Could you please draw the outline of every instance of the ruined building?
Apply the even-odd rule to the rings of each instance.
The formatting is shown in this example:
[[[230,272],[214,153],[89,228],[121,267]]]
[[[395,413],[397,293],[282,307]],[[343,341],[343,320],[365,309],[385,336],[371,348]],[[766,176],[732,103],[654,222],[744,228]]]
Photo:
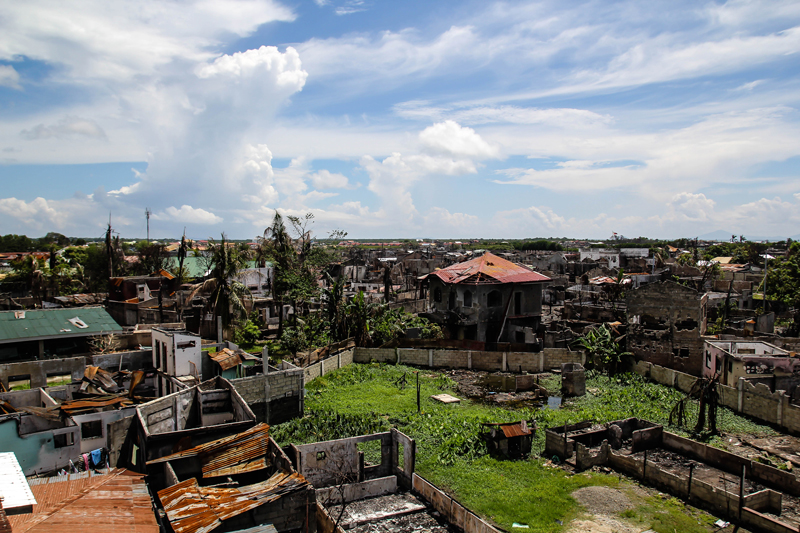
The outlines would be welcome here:
[[[430,304],[432,312],[424,315],[449,330],[451,338],[474,340],[482,342],[535,342],[537,329],[541,318],[543,286],[550,282],[550,278],[487,252],[480,257],[432,272],[427,278],[430,283]]]
[[[706,297],[695,290],[671,281],[649,284],[628,292],[626,297],[628,321],[627,348],[638,359],[698,376],[702,375],[704,342],[701,336],[706,332]]]

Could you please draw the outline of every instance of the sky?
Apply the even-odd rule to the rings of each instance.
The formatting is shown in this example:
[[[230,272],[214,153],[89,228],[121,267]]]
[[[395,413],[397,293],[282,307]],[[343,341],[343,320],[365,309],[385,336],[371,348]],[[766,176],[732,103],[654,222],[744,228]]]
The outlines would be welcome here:
[[[353,238],[608,238],[614,235],[672,238],[735,234],[751,238],[785,238],[800,232],[800,1],[544,1],[540,2],[325,0],[116,0],[46,1],[4,2],[0,26],[0,232],[40,236],[52,231],[78,237],[102,237],[108,222],[124,238],[144,238],[149,208],[151,238],[211,238],[256,239],[279,211],[284,216],[314,215],[312,230],[320,238],[339,228]]]

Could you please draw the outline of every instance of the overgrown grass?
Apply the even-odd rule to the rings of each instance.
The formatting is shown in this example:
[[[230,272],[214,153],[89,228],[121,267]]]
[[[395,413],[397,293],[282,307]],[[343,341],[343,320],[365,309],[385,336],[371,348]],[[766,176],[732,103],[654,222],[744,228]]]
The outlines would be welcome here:
[[[272,434],[279,443],[306,443],[384,431],[394,427],[414,438],[417,445],[417,472],[455,495],[464,505],[510,531],[513,522],[527,523],[531,531],[552,532],[563,530],[557,519],[565,524],[581,511],[570,494],[576,489],[590,485],[619,486],[617,476],[599,474],[571,476],[538,457],[544,447],[544,428],[588,419],[598,423],[635,416],[667,425],[670,409],[684,394],[631,374],[614,378],[594,375],[587,379],[587,396],[576,399],[567,399],[559,410],[531,408],[511,409],[465,400],[457,404],[442,404],[431,399],[430,395],[454,391],[455,383],[445,376],[430,370],[419,370],[421,410],[417,410],[415,368],[376,364],[353,364],[307,383],[306,410],[308,416],[273,427]],[[529,460],[509,461],[489,456],[480,435],[482,422],[502,422],[535,419],[539,427],[533,446],[533,455]],[[698,526],[698,515],[688,515],[679,509],[665,508],[659,498],[644,498],[631,518],[655,529],[673,527],[680,531],[708,531],[703,520]],[[753,423],[722,408],[719,413],[719,429],[724,432],[763,435],[774,433],[770,428]],[[555,382],[542,384],[555,392],[558,388]],[[691,404],[688,413],[695,414],[698,406]],[[370,449],[368,461],[376,452]]]

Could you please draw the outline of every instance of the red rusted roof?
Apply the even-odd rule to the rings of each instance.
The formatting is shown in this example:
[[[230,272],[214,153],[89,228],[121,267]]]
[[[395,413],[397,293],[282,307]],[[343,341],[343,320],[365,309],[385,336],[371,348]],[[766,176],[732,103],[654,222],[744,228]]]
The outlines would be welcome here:
[[[490,426],[497,427],[502,430],[505,437],[508,438],[532,435],[533,432],[524,419],[523,421],[508,423],[485,423],[484,426]]]
[[[528,283],[533,282],[548,282],[550,278],[533,271],[529,268],[512,262],[487,252],[481,256],[466,262],[458,263],[443,269],[437,270],[429,274],[439,278],[446,283],[455,284],[459,283],[472,284]]]
[[[192,478],[157,492],[174,532],[176,533],[207,533],[222,525],[222,521],[246,512],[278,499],[284,495],[307,488],[308,481],[299,473],[277,472],[266,481],[252,485],[236,488],[199,487],[196,479]]]
[[[224,348],[217,352],[209,353],[209,357],[214,361],[219,364],[223,371],[237,366],[242,363],[242,359],[238,354],[227,348]]]
[[[117,469],[106,475],[61,476],[31,480],[31,488],[38,502],[32,514],[8,517],[15,533],[27,532],[50,533],[58,531],[84,531],[91,528],[134,533],[159,533],[159,527],[155,517],[150,496],[143,476],[123,469]]]
[[[247,431],[203,444],[163,457],[149,461],[147,464],[161,463],[178,459],[198,456],[202,465],[203,478],[206,478],[244,473],[262,469],[270,465],[266,456],[269,444],[269,425],[260,423]]]

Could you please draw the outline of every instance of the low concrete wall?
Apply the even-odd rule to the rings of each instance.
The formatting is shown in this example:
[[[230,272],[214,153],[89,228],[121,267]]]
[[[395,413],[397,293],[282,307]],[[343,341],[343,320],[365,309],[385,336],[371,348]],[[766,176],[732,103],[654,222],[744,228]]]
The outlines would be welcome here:
[[[348,365],[354,362],[363,362],[361,361],[354,361],[354,351],[359,348],[342,351],[316,363],[303,368],[304,377],[305,383],[325,374]]]
[[[492,526],[470,511],[432,484],[420,476],[415,473],[412,481],[413,489],[425,498],[447,521],[460,528],[466,533],[500,533],[500,530]]]
[[[791,403],[791,397],[785,391],[779,390],[772,392],[769,387],[762,383],[753,384],[744,378],[740,378],[737,388],[720,385],[718,389],[720,394],[720,403],[738,413],[775,426],[789,433],[800,434],[800,407]],[[697,378],[687,374],[647,362],[641,361],[635,365],[634,371],[658,383],[676,388],[685,392],[689,391]]]
[[[490,371],[511,371],[542,372],[561,367],[562,363],[585,363],[585,353],[581,351],[574,351],[564,348],[546,348],[538,353],[526,352],[496,352],[469,350],[421,349],[409,348],[371,348],[355,347],[352,361],[360,363],[378,362],[396,364],[403,364],[435,368],[457,368]]]
[[[84,357],[71,357],[73,358],[55,359],[51,359],[0,364],[0,378],[7,389],[9,385],[9,377],[14,376],[29,376],[31,389],[42,387],[47,387],[47,376],[62,375],[70,374],[72,381],[80,381],[83,377],[86,361]]]

